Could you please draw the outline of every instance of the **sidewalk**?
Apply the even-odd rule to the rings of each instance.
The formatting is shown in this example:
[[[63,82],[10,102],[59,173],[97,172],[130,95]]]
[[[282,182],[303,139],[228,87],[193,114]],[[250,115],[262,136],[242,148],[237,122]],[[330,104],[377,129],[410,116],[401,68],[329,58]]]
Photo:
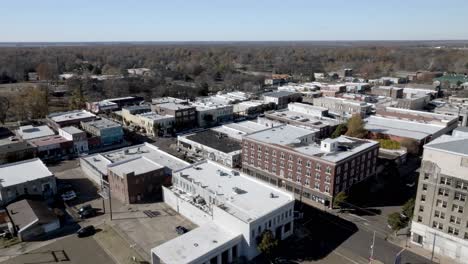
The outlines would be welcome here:
[[[425,249],[420,246],[413,244],[410,240],[410,238],[406,239],[397,238],[393,236],[389,236],[387,240],[387,241],[404,249],[412,252],[416,254],[424,257],[428,259],[429,260],[431,260],[431,251]],[[457,263],[453,259],[443,256],[436,254],[434,254],[433,261],[434,263],[443,264],[453,264]]]

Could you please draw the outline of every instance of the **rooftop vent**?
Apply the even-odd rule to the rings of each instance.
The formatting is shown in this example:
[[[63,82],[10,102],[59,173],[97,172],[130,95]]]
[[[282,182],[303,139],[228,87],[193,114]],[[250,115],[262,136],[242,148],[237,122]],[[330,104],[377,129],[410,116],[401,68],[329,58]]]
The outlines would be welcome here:
[[[241,190],[243,189],[236,187],[231,188],[233,189],[234,193],[238,194],[242,194],[247,193],[245,190]]]

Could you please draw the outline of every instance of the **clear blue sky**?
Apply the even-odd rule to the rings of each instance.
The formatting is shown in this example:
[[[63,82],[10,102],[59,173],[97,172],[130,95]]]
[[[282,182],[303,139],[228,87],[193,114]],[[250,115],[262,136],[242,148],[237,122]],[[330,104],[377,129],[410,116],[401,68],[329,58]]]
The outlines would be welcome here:
[[[0,42],[59,41],[208,41],[267,40],[421,40],[468,39],[468,0],[293,0],[269,0],[141,0],[4,0],[0,5],[2,31],[0,35]]]

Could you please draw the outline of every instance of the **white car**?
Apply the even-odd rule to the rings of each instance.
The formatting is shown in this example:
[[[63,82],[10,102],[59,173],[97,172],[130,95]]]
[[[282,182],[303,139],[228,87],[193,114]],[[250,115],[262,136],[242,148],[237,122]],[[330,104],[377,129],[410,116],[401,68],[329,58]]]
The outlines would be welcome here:
[[[61,195],[62,199],[65,201],[67,201],[75,199],[77,197],[75,192],[73,191],[67,191],[67,192]]]

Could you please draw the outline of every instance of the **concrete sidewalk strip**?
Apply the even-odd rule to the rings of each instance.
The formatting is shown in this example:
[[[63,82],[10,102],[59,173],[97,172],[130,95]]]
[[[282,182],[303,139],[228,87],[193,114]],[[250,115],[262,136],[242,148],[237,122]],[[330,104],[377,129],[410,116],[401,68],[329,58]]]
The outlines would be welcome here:
[[[97,242],[116,263],[120,264],[124,264],[145,263],[145,260],[111,227],[107,224],[103,224],[97,228],[103,229],[94,235],[94,238]]]

